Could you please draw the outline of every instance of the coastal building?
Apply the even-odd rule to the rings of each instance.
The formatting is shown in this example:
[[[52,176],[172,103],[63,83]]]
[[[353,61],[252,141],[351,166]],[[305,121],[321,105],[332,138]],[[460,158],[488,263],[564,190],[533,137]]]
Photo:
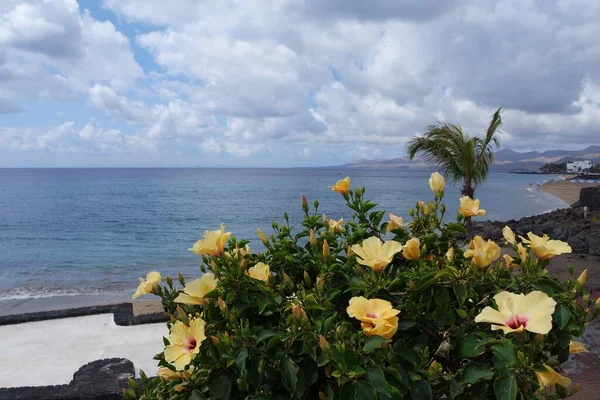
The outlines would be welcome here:
[[[577,161],[569,162],[567,164],[567,172],[572,172],[576,173],[579,172],[583,172],[591,168],[592,164],[590,160],[585,160],[581,161]]]

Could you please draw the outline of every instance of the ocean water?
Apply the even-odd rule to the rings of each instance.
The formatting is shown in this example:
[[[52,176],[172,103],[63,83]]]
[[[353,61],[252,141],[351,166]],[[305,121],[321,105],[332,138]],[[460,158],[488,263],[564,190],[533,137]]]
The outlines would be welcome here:
[[[341,196],[327,187],[350,174],[353,187],[366,186],[367,197],[379,204],[379,208],[407,217],[407,210],[419,200],[432,198],[427,181],[432,171],[307,169],[210,169],[190,168],[116,169],[0,169],[0,299],[76,294],[131,294],[137,285],[137,279],[151,269],[174,275],[179,271],[190,277],[198,276],[199,258],[186,250],[209,229],[217,229],[222,221],[238,238],[251,238],[251,248],[263,248],[256,234],[257,226],[270,233],[272,220],[283,221],[282,214],[287,211],[293,225],[301,219],[300,199],[303,193],[311,201],[316,198],[321,202],[320,210],[332,218],[348,217],[349,213]],[[564,202],[537,189],[536,184],[556,176],[511,174],[492,172],[486,182],[475,191],[490,219],[503,220],[517,218],[567,206]],[[448,185],[446,189],[447,218],[456,216],[459,189]]]

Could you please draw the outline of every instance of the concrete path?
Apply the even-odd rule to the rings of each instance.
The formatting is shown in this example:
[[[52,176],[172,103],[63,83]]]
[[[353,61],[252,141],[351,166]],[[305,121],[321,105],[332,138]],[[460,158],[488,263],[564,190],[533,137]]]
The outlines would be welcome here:
[[[135,366],[137,375],[142,368],[149,376],[155,375],[157,362],[152,357],[163,350],[162,336],[168,334],[166,323],[149,324],[124,327],[118,326],[114,323],[112,314],[101,314],[90,316],[78,317],[0,326],[0,378],[0,387],[41,386],[45,385],[68,384],[77,370],[86,363],[103,358],[120,357],[130,359]]]

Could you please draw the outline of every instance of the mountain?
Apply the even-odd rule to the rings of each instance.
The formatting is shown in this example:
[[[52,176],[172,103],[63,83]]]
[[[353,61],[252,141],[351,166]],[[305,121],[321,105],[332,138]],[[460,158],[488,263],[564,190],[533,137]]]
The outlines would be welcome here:
[[[590,146],[582,150],[550,150],[542,152],[535,151],[523,152],[517,152],[509,148],[501,149],[495,153],[495,161],[492,169],[515,172],[526,171],[537,171],[544,165],[550,163],[559,163],[585,159],[590,160],[595,164],[600,162],[600,146]],[[363,159],[350,162],[339,167],[346,168],[384,169],[407,168],[426,168],[431,166],[421,158],[416,157],[412,162],[406,157],[399,157],[399,158],[376,160],[369,160]]]

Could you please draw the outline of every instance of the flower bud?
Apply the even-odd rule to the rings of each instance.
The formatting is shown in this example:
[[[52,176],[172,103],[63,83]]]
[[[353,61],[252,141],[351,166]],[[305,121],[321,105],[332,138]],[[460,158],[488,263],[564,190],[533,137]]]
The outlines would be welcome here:
[[[353,254],[352,247],[350,244],[348,247],[347,253],[348,257],[351,257]]]
[[[328,243],[326,239],[324,239],[323,244],[323,257],[325,258],[329,258],[330,256],[330,249]]]
[[[291,279],[288,274],[284,272],[283,274],[284,282],[288,288],[292,288],[293,287],[293,283]]]
[[[308,203],[306,198],[305,195],[302,195],[301,201],[302,205],[302,208],[305,213],[307,213],[309,209]]]
[[[569,264],[568,267],[568,271],[570,275],[573,275],[574,271],[575,268],[573,264]]]
[[[322,276],[318,276],[316,280],[316,287],[318,291],[322,291],[322,290],[324,286],[324,278]]]
[[[257,232],[260,239],[262,243],[266,246],[270,245],[267,237],[265,233],[259,228],[257,228]]]
[[[450,247],[446,253],[445,255],[447,260],[450,262],[452,262],[454,259],[455,255],[455,251],[453,247]]]
[[[183,286],[185,286],[185,280],[183,274],[180,272],[178,272],[178,279],[179,283]]]
[[[434,193],[437,197],[441,196],[443,193],[445,185],[445,181],[443,176],[437,172],[433,172],[429,180],[429,184],[430,188]]]
[[[166,281],[169,287],[172,287],[173,285],[173,281],[170,275],[169,274],[166,278]]]
[[[308,320],[306,312],[303,309],[300,305],[296,304],[292,306],[292,313],[297,322],[302,322]]]
[[[311,278],[310,277],[307,271],[305,270],[303,274],[303,277],[306,285],[309,286],[312,284]]]
[[[317,240],[313,229],[310,229],[309,234],[309,240],[312,247],[313,245],[313,247],[317,245]]]
[[[220,297],[219,297],[217,302],[218,302],[219,309],[220,309],[222,313],[224,313],[228,310],[227,305],[224,300]]]
[[[588,269],[584,270],[578,278],[577,281],[581,286],[585,285],[586,281],[587,283],[587,278],[588,272],[587,274],[587,270]]]
[[[317,208],[318,210],[319,204],[319,202],[316,198],[313,203],[313,204],[316,210]]]
[[[220,341],[217,337],[213,335],[212,337],[211,335],[211,340],[213,343],[213,344],[217,345],[221,342]]]
[[[328,220],[328,219],[325,213],[322,214],[322,219],[323,223],[327,224]]]
[[[597,308],[600,312],[600,296],[596,301],[594,307],[595,311]]]
[[[329,349],[330,347],[330,345],[328,341],[321,335],[319,335],[319,345],[322,351],[325,351]]]
[[[581,387],[581,383],[576,383],[571,390],[570,395],[574,395],[576,393],[580,391]]]

